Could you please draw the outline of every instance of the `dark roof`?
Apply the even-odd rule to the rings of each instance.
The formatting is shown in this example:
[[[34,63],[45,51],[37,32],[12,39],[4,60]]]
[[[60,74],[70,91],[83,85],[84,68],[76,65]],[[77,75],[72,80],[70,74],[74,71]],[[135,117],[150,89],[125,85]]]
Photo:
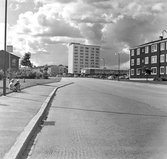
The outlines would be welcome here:
[[[160,39],[149,42],[145,43],[135,46],[132,48],[130,49],[141,47],[146,45],[150,45],[154,43],[158,43],[163,41],[167,41],[167,38],[163,38],[165,39]]]
[[[14,56],[18,58],[20,58],[20,57],[14,54],[10,53],[10,54]],[[0,52],[4,52],[4,50],[0,50]],[[5,52],[9,54],[9,52],[8,53],[7,51]]]

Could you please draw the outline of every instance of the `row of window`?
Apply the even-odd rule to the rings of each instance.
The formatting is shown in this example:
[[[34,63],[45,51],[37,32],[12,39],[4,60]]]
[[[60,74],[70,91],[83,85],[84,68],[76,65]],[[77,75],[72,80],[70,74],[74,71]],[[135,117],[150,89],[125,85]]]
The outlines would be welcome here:
[[[90,67],[87,63],[84,67],[84,65],[80,65],[80,68],[89,67]],[[91,67],[97,67],[98,69],[99,65],[98,64],[94,65],[92,63]],[[74,67],[75,70],[79,68],[79,65],[74,65],[75,69]]]
[[[90,50],[88,49],[95,50],[100,50],[100,48],[96,48],[84,47],[80,47],[80,49]],[[79,49],[79,46],[76,46],[73,48],[78,49]]]
[[[162,66],[160,68],[160,74],[167,74],[167,66]],[[157,75],[157,67],[152,67],[151,70],[152,70],[151,75]],[[143,69],[137,68],[136,71],[136,75],[140,75],[144,73],[142,70]],[[135,75],[134,70],[135,69],[131,69],[131,75]],[[166,67],[166,71],[165,72],[165,67]]]
[[[163,55],[160,55],[160,61],[161,63],[166,62],[167,62],[167,53],[166,56],[166,61],[165,58],[165,54],[161,54]],[[151,64],[157,63],[157,55],[153,56],[151,56]],[[146,58],[142,59],[142,63],[149,64],[149,57],[144,57]],[[136,65],[140,65],[141,61],[140,57],[139,59],[138,57],[136,60]],[[131,66],[134,66],[135,64],[135,60],[133,59],[131,59]]]
[[[149,46],[144,47],[146,48],[137,48],[137,50],[136,54],[139,55],[140,55],[141,52],[148,53],[149,53]],[[167,51],[167,42],[163,42],[161,43],[160,44],[160,50],[162,51],[166,49]],[[151,44],[151,52],[157,52],[157,44],[153,44],[152,46]],[[131,56],[134,56],[135,54],[135,50],[131,50]],[[165,46],[166,44],[166,48]]]
[[[98,56],[100,55],[98,54],[91,54],[85,53],[85,55]],[[78,52],[74,52],[74,55],[84,55],[84,53],[82,53],[78,54]]]

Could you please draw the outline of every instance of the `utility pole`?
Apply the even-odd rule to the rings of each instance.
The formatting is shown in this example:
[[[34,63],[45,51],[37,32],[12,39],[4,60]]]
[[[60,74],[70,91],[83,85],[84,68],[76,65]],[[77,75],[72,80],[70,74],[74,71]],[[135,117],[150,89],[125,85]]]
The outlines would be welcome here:
[[[7,30],[7,0],[5,0],[5,22],[4,37],[4,66],[3,70],[4,74],[3,83],[3,95],[6,96],[6,44]]]

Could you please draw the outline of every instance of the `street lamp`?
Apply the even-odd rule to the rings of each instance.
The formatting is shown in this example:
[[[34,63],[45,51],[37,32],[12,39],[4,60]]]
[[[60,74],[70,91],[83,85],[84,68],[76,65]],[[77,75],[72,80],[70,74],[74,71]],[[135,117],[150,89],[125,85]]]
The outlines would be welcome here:
[[[105,59],[103,58],[100,59],[103,60],[104,64],[104,76],[105,74]]]
[[[121,53],[117,52],[118,56],[118,80],[119,82],[120,70],[120,54]]]
[[[104,64],[104,70],[105,68],[105,59],[103,58],[100,59],[103,60]]]
[[[162,40],[164,36],[164,32],[166,32],[167,34],[167,31],[165,30],[163,30],[160,36],[159,36],[161,40]]]
[[[4,28],[5,26],[4,31],[4,66],[3,70],[4,74],[3,83],[3,95],[6,96],[6,44],[7,30],[7,0],[5,0],[5,24]]]

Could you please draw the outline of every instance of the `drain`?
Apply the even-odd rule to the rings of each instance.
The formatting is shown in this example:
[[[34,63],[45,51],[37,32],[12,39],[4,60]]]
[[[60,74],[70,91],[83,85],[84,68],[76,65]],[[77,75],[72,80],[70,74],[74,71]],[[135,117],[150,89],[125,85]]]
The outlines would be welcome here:
[[[7,104],[1,103],[0,102],[0,106],[9,106]]]
[[[55,126],[55,121],[44,121],[43,124],[43,126]]]

